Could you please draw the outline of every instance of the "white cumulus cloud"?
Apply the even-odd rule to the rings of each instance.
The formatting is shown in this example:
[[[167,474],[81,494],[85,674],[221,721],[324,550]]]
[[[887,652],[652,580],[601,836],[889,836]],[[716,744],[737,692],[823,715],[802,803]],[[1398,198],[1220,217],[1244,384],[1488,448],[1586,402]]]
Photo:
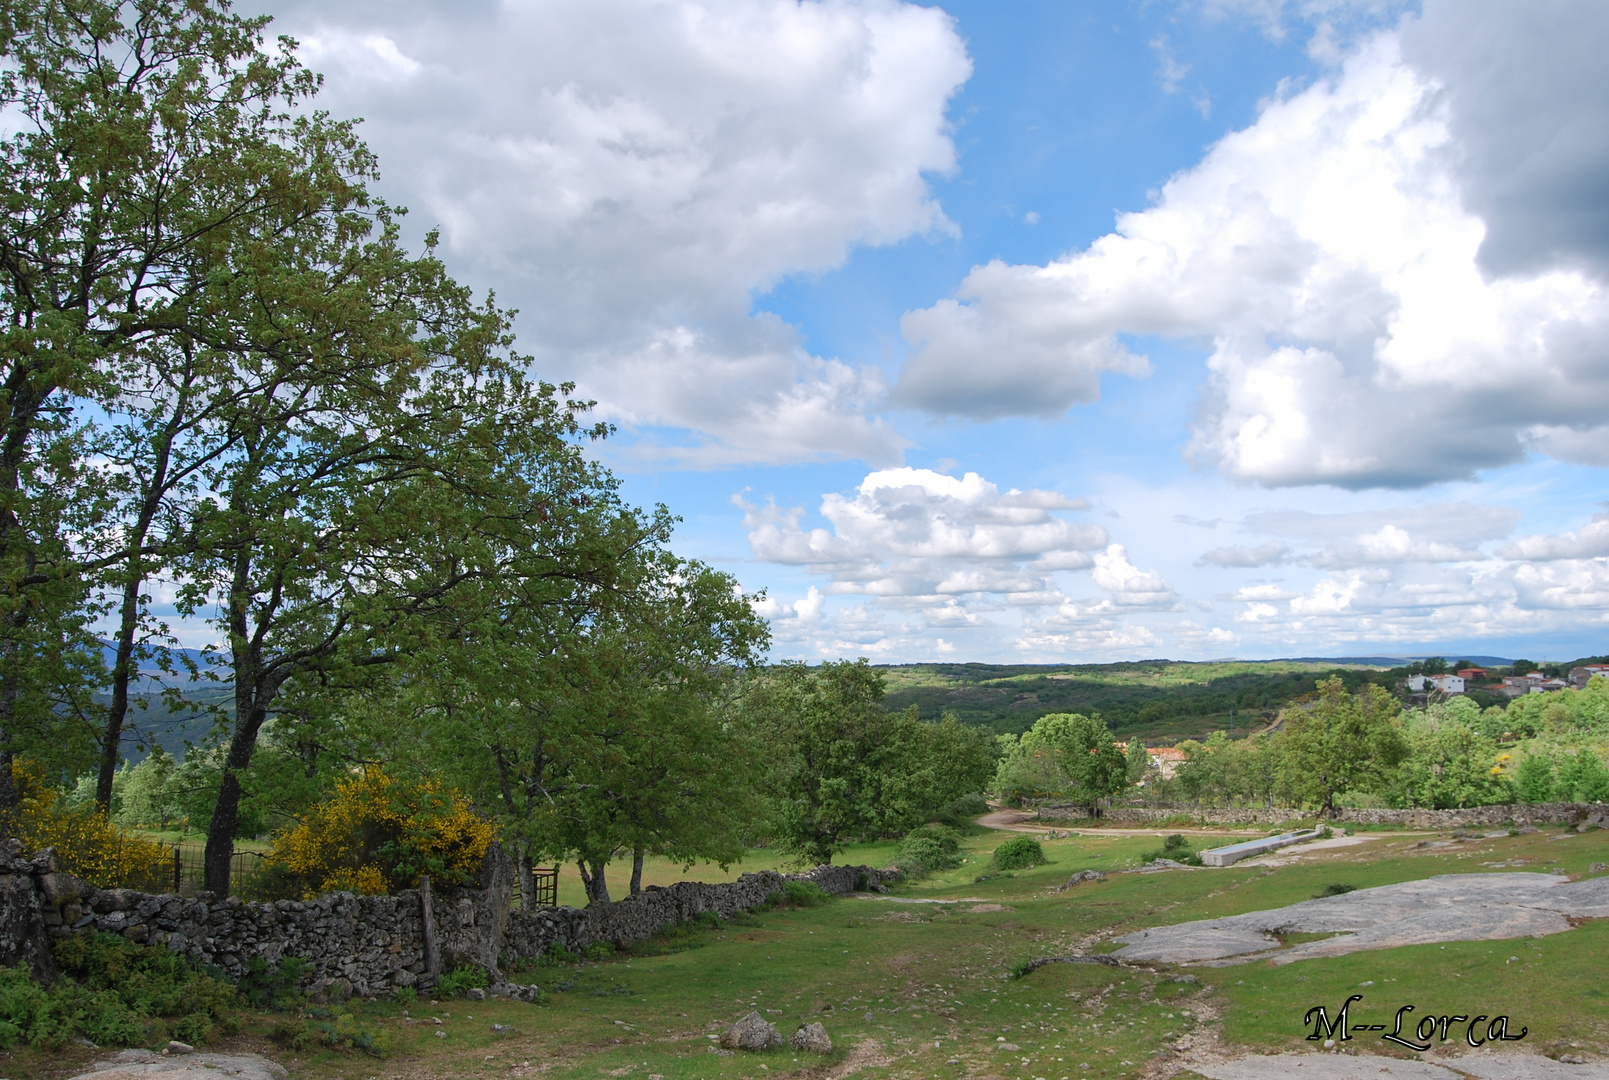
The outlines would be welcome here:
[[[896,462],[906,442],[866,413],[884,391],[877,374],[807,354],[792,327],[750,315],[751,297],[790,274],[836,268],[853,247],[954,230],[926,185],[925,174],[953,169],[956,156],[944,116],[948,99],[971,74],[970,58],[948,14],[892,0],[796,3],[790,0],[521,0],[485,5],[284,0],[273,29],[299,37],[306,63],[328,76],[320,106],[364,118],[363,135],[380,154],[386,194],[411,208],[410,222],[439,227],[455,268],[520,310],[517,331],[545,377],[574,377],[609,418],[643,429],[692,429],[692,438],[650,432],[642,452],[693,465],[847,457]]]
[[[1492,94],[1477,92],[1473,49],[1494,53],[1514,79],[1529,71],[1552,87],[1597,85],[1597,75],[1568,80],[1540,70],[1550,64],[1603,67],[1579,46],[1585,27],[1563,18],[1529,29],[1527,11],[1511,4],[1493,18],[1515,30],[1513,50],[1495,30],[1441,43],[1434,57],[1419,45],[1442,27],[1469,26],[1456,5],[1434,4],[1404,32],[1416,52],[1405,58],[1402,33],[1378,33],[1355,48],[1333,75],[1272,97],[1252,126],[1222,138],[1198,165],[1170,179],[1149,210],[1121,215],[1114,232],[1043,266],[992,263],[973,269],[952,298],[906,315],[902,328],[914,348],[894,392],[895,400],[934,412],[978,418],[1053,414],[1096,396],[1102,372],[1145,373],[1148,361],[1126,348],[1123,335],[1162,335],[1214,342],[1191,454],[1237,479],[1269,485],[1416,486],[1518,460],[1528,446],[1563,454],[1595,433],[1609,409],[1609,301],[1587,242],[1538,248],[1507,241],[1500,259],[1486,242],[1515,212],[1514,184],[1540,202],[1548,187],[1523,173],[1533,160],[1471,150],[1469,117],[1495,110]],[[1609,101],[1599,94],[1576,104],[1560,137],[1582,145],[1587,165],[1547,148],[1548,176],[1592,177],[1600,194],[1606,171],[1595,165]],[[1602,220],[1602,198],[1572,201],[1583,224]]]

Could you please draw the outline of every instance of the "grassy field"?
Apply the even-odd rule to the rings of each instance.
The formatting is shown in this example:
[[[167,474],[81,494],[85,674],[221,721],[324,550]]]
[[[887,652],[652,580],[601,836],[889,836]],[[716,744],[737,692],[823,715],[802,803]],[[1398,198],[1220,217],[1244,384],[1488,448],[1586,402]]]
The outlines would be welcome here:
[[[1419,834],[1381,834],[1356,847],[1309,853],[1288,866],[1118,874],[1059,893],[1053,889],[1078,869],[1124,869],[1158,844],[1157,835],[1083,836],[1045,843],[1050,865],[974,883],[1001,834],[979,830],[966,844],[969,864],[884,898],[834,900],[816,908],[772,910],[714,928],[685,928],[610,959],[532,967],[517,976],[544,987],[543,1003],[443,1001],[351,1003],[352,1021],[391,1040],[384,1060],[351,1051],[295,1052],[268,1037],[284,1016],[248,1016],[244,1031],[222,1045],[268,1053],[301,1077],[594,1077],[687,1078],[795,1076],[1062,1078],[1155,1076],[1182,1053],[1247,1047],[1268,1050],[1309,1048],[1302,1015],[1315,1004],[1335,1011],[1352,992],[1365,995],[1352,1009],[1353,1023],[1388,1023],[1400,1005],[1415,1005],[1414,1014],[1505,1014],[1528,1034],[1516,1047],[1597,1055],[1609,1053],[1609,1006],[1601,976],[1609,928],[1599,921],[1547,938],[1412,946],[1274,967],[1267,962],[1220,968],[1127,968],[1053,963],[1017,979],[1012,972],[1028,959],[1068,953],[1138,928],[1279,906],[1311,897],[1333,883],[1364,887],[1452,872],[1489,872],[1486,863],[1583,873],[1609,858],[1609,832],[1566,834],[1556,830],[1466,842],[1454,848],[1416,849]],[[760,1009],[786,1036],[802,1020],[822,1020],[838,1048],[832,1058],[713,1053],[711,1035],[750,1009]],[[61,1077],[93,1056],[85,1049],[51,1061],[17,1050],[0,1068],[10,1077]],[[1364,1053],[1409,1054],[1370,1035],[1352,1043]],[[882,862],[888,848],[849,851],[842,861]]]

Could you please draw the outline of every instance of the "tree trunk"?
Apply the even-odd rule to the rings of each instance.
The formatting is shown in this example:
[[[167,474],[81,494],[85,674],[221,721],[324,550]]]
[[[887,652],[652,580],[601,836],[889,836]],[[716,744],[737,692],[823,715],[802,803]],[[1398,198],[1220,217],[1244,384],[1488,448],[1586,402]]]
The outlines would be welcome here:
[[[630,889],[629,894],[634,897],[641,893],[641,883],[645,854],[644,848],[640,845],[633,850],[633,867],[630,882]]]
[[[525,842],[521,842],[517,865],[518,878],[522,911],[531,912],[536,906],[534,876],[528,846]]]
[[[132,679],[134,639],[137,631],[139,592],[141,573],[136,565],[130,567],[124,588],[120,622],[116,645],[116,657],[112,673],[111,699],[102,736],[102,751],[95,798],[98,809],[108,817],[111,812],[114,778],[120,759],[121,736],[129,705],[129,685]]]
[[[259,731],[266,717],[266,709],[261,703],[267,695],[259,693],[236,727],[225,762],[222,780],[209,825],[204,854],[204,888],[221,898],[228,895],[233,852],[233,841],[239,826],[239,806],[243,791],[238,776],[249,766]]]
[[[589,904],[610,902],[605,874],[607,862],[578,859],[578,866]]]

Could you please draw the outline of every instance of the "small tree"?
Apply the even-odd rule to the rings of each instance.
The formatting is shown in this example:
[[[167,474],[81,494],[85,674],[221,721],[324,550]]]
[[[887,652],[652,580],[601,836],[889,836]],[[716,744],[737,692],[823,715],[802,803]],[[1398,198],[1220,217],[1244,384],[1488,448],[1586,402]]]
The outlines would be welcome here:
[[[1130,739],[1126,754],[1126,769],[1127,779],[1130,784],[1139,784],[1145,777],[1146,772],[1150,765],[1150,759],[1142,740],[1137,737]]]
[[[1522,759],[1516,770],[1516,785],[1520,800],[1526,803],[1543,803],[1552,801],[1555,797],[1555,764],[1551,757],[1539,751],[1534,750]]]
[[[776,839],[811,861],[827,862],[847,844],[868,836],[901,834],[925,821],[956,797],[980,790],[987,780],[990,758],[985,738],[951,718],[939,726],[921,721],[915,708],[896,713],[883,708],[883,676],[864,659],[825,664],[815,669],[791,662],[755,680],[744,705],[772,763],[765,779]]]
[[[1051,714],[1040,718],[1022,740],[1023,748],[1030,754],[1051,755],[1068,782],[1068,792],[1087,802],[1093,814],[1100,799],[1120,791],[1127,782],[1127,763],[1106,724],[1098,717],[1079,714]]]

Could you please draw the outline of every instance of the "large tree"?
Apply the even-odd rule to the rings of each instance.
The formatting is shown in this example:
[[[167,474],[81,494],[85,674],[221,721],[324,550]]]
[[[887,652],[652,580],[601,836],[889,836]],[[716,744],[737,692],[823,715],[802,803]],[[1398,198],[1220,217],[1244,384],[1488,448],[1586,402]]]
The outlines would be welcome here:
[[[247,433],[240,419],[270,391],[258,375],[286,364],[282,325],[306,322],[285,309],[319,302],[320,283],[301,276],[308,266],[339,261],[335,253],[371,225],[363,183],[374,163],[349,124],[299,109],[318,84],[296,61],[289,41],[267,48],[262,35],[268,19],[236,17],[221,0],[181,3],[164,0],[19,0],[0,9],[0,99],[13,133],[0,142],[0,184],[7,213],[0,234],[0,302],[7,307],[0,368],[0,564],[23,568],[5,576],[1,601],[10,631],[0,643],[0,666],[32,648],[34,672],[49,672],[50,602],[72,622],[90,589],[101,589],[115,624],[110,703],[101,720],[98,800],[107,807],[142,641],[147,634],[145,583],[168,567],[172,546],[183,546],[185,521],[171,504],[198,484],[200,467]],[[51,481],[70,474],[70,493],[53,501],[77,514],[70,548],[28,526],[50,510]],[[16,706],[0,692],[0,748],[15,726]],[[277,365],[251,362],[278,350]]]
[[[762,738],[768,765],[765,781],[776,839],[807,859],[825,863],[850,843],[868,837],[902,833],[924,822],[953,799],[982,789],[993,765],[985,737],[951,719],[937,725],[920,721],[916,708],[892,713],[883,706],[884,677],[863,659],[810,667],[787,662],[757,678],[747,693],[746,711]]]
[[[767,641],[766,627],[731,577],[663,550],[669,519],[599,502],[594,523],[615,552],[610,581],[598,588],[508,602],[491,590],[480,591],[457,614],[480,648],[472,654],[447,642],[411,664],[399,694],[429,755],[496,816],[521,853],[522,881],[532,858],[576,859],[591,901],[609,899],[605,867],[621,851],[635,855],[634,892],[640,881],[641,856],[652,851],[687,863],[701,858],[727,863],[740,856],[754,816],[751,744],[730,713],[736,680],[755,660]]]
[[[1308,700],[1289,705],[1283,715],[1283,729],[1279,737],[1279,786],[1287,796],[1318,805],[1326,816],[1333,816],[1335,795],[1349,790],[1385,787],[1408,752],[1406,741],[1395,722],[1401,705],[1385,690],[1371,683],[1361,687],[1356,695],[1347,692],[1340,677],[1332,676],[1317,683],[1317,693]]]

